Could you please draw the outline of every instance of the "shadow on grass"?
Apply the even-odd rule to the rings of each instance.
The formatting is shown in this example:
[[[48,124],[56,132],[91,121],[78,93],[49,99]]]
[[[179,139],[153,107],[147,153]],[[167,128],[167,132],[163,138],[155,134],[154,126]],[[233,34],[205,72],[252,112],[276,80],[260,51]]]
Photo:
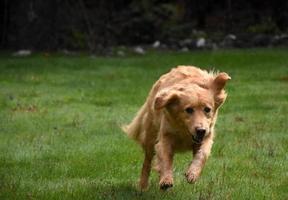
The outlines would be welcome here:
[[[101,186],[98,188],[99,194],[98,198],[101,199],[158,199],[163,197],[167,195],[169,195],[170,191],[165,192],[161,191],[160,191],[156,188],[152,186],[146,191],[144,192],[140,192],[134,185],[124,184],[119,184],[117,185]]]

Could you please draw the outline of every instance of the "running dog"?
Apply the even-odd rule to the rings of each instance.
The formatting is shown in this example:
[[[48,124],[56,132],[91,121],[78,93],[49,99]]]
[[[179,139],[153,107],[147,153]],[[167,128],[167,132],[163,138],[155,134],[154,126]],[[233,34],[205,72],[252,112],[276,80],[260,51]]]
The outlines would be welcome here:
[[[169,73],[162,75],[158,81],[153,86],[145,102],[129,125],[123,126],[123,130],[131,138],[137,141],[142,147],[145,154],[139,184],[141,190],[147,189],[148,185],[148,180],[151,169],[152,158],[156,155],[156,169],[160,175],[160,180],[159,185],[161,189],[167,189],[173,186],[173,156],[176,152],[193,151],[193,159],[185,174],[186,178],[189,183],[194,183],[199,177],[209,155],[213,143],[214,133],[214,128],[216,121],[219,108],[224,103],[227,96],[224,87],[227,81],[231,79],[227,73],[223,73],[208,72],[192,66],[179,66],[173,69]]]

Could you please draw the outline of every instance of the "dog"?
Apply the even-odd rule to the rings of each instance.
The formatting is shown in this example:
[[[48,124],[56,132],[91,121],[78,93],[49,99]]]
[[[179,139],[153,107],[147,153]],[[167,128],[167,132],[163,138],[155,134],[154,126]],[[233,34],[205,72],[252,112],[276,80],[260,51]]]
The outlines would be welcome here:
[[[186,178],[189,183],[193,183],[198,179],[210,153],[213,142],[214,134],[214,128],[216,121],[219,108],[225,102],[227,95],[224,89],[227,81],[231,79],[227,73],[221,73],[209,72],[193,66],[179,66],[172,69],[169,73],[162,75],[158,81],[154,84],[144,104],[140,109],[130,124],[122,127],[123,131],[131,138],[137,141],[143,149],[145,154],[139,184],[140,191],[147,190],[149,176],[154,155],[156,155],[156,164],[155,169],[159,172],[160,178],[159,185],[161,189],[165,190],[173,186],[173,157],[176,152],[193,151],[193,159],[185,174]]]

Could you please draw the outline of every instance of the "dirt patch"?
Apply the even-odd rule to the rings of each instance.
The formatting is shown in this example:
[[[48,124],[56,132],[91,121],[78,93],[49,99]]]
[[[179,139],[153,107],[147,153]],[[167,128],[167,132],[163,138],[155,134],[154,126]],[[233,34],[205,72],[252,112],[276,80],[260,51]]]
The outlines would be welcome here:
[[[13,108],[12,109],[13,112],[29,112],[33,113],[38,111],[38,108],[34,105],[22,106],[24,105],[17,105],[17,107]]]
[[[244,122],[244,118],[237,116],[237,118],[236,116],[234,120],[237,122]]]
[[[282,76],[284,77],[280,77],[279,80],[282,81],[288,82],[288,76]]]

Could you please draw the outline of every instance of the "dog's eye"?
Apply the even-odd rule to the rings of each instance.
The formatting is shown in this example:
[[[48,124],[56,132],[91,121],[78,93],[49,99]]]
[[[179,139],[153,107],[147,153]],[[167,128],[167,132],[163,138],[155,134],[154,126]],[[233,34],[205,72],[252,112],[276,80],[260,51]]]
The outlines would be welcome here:
[[[204,108],[204,112],[209,113],[210,113],[211,109],[212,108],[206,107]]]
[[[189,107],[185,109],[186,113],[191,114],[194,112],[194,109],[190,107]]]

